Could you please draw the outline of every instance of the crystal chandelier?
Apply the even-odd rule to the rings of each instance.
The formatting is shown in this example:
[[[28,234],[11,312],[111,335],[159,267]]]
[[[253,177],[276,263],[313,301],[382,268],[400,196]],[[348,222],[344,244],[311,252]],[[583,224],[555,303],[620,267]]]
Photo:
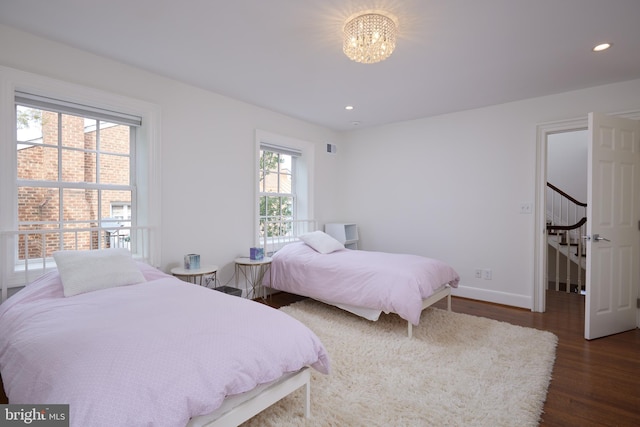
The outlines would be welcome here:
[[[385,14],[378,12],[366,12],[358,15],[347,21],[344,28],[343,50],[347,57],[356,62],[369,64],[381,61],[389,57],[394,50],[396,44],[397,28],[395,20]]]

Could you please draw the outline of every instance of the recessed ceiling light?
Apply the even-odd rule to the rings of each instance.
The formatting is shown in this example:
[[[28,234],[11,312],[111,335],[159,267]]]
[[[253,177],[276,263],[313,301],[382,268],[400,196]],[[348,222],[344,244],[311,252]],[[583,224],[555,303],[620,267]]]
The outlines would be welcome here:
[[[348,110],[353,110],[354,108],[353,106],[349,105],[345,106],[345,109]]]
[[[609,43],[603,43],[596,46],[592,49],[594,52],[598,52],[603,51],[608,49],[613,45]]]
[[[360,124],[360,122],[358,121],[355,121],[351,122],[351,125],[354,126],[359,126]]]

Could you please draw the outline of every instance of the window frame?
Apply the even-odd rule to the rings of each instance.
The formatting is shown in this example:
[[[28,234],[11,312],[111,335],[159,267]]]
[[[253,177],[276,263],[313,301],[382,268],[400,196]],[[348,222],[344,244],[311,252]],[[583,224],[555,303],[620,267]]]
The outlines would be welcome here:
[[[6,67],[0,66],[0,203],[13,208],[0,210],[0,251],[3,255],[0,259],[0,281],[2,281],[2,300],[6,299],[6,289],[24,285],[34,278],[15,272],[16,261],[11,234],[16,232],[18,223],[17,194],[17,168],[16,143],[17,139],[15,98],[17,92],[25,92],[67,101],[78,104],[139,116],[142,120],[142,125],[136,129],[135,165],[130,165],[136,174],[137,192],[131,196],[136,198],[137,211],[136,226],[149,228],[149,238],[145,245],[145,260],[153,265],[160,265],[161,253],[159,226],[161,222],[160,153],[160,109],[158,105],[119,95]],[[35,269],[35,274],[42,274],[48,266]]]
[[[292,184],[296,189],[291,191],[295,194],[295,203],[293,215],[295,220],[309,220],[314,219],[314,202],[313,188],[315,147],[313,143],[257,129],[255,136],[255,174],[254,201],[255,205],[254,220],[254,244],[258,247],[264,243],[260,237],[260,198],[263,194],[260,187],[260,152],[263,146],[271,147],[285,154],[299,154],[292,163]]]
[[[102,191],[125,191],[131,193],[131,204],[135,211],[135,189],[136,185],[135,164],[136,127],[129,124],[116,124],[120,126],[126,126],[129,132],[128,153],[118,153],[104,150],[101,145],[102,123],[108,123],[96,119],[96,146],[92,149],[72,147],[65,146],[63,142],[67,136],[67,132],[62,124],[65,116],[75,117],[83,120],[89,118],[85,115],[77,114],[72,115],[56,109],[52,106],[45,108],[27,105],[16,99],[15,105],[45,111],[56,114],[57,140],[55,144],[42,142],[27,142],[33,147],[40,147],[55,150],[57,159],[57,171],[55,179],[39,179],[17,178],[17,187],[29,187],[50,188],[61,191],[65,189],[96,190],[100,195]],[[95,181],[72,181],[63,178],[65,174],[65,169],[70,166],[66,163],[71,160],[64,153],[77,153],[95,155],[95,160],[92,171],[95,177]],[[129,178],[127,183],[122,183],[107,182],[103,177],[102,160],[111,156],[127,158],[128,167],[126,172]],[[104,219],[101,215],[102,210],[98,209],[99,218],[79,222],[99,222]],[[69,223],[63,218],[58,219],[61,224]],[[21,141],[16,141],[18,153],[20,149]],[[100,196],[97,201],[99,208],[102,203]],[[18,225],[25,222],[18,219]]]
[[[43,105],[32,97],[28,98],[16,93],[15,105],[18,112],[18,106],[49,113],[55,116],[56,140],[45,142],[43,133],[41,142],[16,140],[16,152],[20,158],[20,150],[39,147],[46,149],[55,150],[57,161],[55,178],[47,179],[32,179],[28,177],[16,178],[16,188],[50,189],[57,193],[58,212],[57,219],[28,221],[20,217],[20,208],[16,229],[21,230],[35,229],[45,231],[48,225],[58,229],[93,227],[89,224],[99,227],[114,223],[110,216],[103,216],[106,193],[114,191],[123,191],[130,195],[130,212],[135,213],[136,203],[136,176],[135,172],[136,154],[136,131],[139,125],[127,120],[120,121],[116,116],[110,115],[111,121],[104,120],[96,113],[97,109],[84,110],[80,106],[70,112],[68,102],[62,101],[58,104],[49,97]],[[96,192],[96,217],[79,219],[65,219],[64,214],[68,201],[64,195],[87,190]],[[68,168],[73,167],[66,163],[72,161],[66,153],[92,154],[96,157],[90,174],[96,179],[92,181],[64,179]],[[110,151],[102,143],[102,132],[115,126],[127,127],[128,137],[126,153]],[[103,161],[114,156],[128,159],[126,171],[128,178],[126,183],[109,182],[102,170]],[[68,135],[73,132],[64,126],[69,120],[74,121],[82,120],[84,136],[89,132],[95,132],[95,146],[91,148],[70,146],[64,142],[74,142]],[[112,243],[107,233],[95,232],[96,241],[89,237],[93,232],[81,233],[87,235],[85,244],[102,248],[107,242]],[[52,263],[51,259],[33,258],[25,253],[25,261],[15,260],[16,266],[22,267],[26,263]],[[61,232],[56,237],[58,249],[64,249],[69,243]],[[136,226],[136,216],[132,216],[128,221],[128,226]],[[94,121],[88,132],[86,123],[87,119]],[[55,243],[50,239],[46,245]],[[20,171],[16,167],[16,173],[20,176]],[[113,209],[110,202],[109,213]],[[32,147],[19,147],[26,144]]]
[[[258,203],[260,204],[262,198],[291,199],[291,212],[289,216],[294,221],[298,216],[297,210],[296,179],[297,172],[296,167],[297,159],[299,155],[282,151],[276,147],[261,145],[260,153],[268,152],[276,154],[278,156],[289,156],[291,169],[290,167],[289,173],[291,186],[291,192],[283,192],[282,178],[283,174],[281,167],[282,163],[278,161],[278,169],[276,172],[276,182],[277,192],[264,191],[261,187],[259,193]],[[266,212],[264,218],[259,211],[258,220],[268,220],[271,218]],[[259,172],[259,179],[263,177],[265,169],[261,168]],[[266,187],[266,174],[264,174],[264,183]],[[277,217],[283,218],[282,211]],[[268,205],[267,200],[265,202],[265,209]],[[264,157],[259,154],[261,159]]]
[[[109,209],[110,210],[110,214],[109,218],[116,219],[121,222],[130,222],[134,219],[132,213],[133,212],[132,207],[133,203],[129,203],[115,200],[117,201],[111,201]],[[114,217],[114,207],[119,207],[123,209],[123,211],[129,213],[129,218],[124,218],[120,219]]]

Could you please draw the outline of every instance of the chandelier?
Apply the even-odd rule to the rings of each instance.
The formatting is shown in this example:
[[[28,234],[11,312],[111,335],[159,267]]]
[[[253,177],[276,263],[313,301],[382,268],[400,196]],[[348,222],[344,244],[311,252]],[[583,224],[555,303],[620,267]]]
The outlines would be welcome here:
[[[369,64],[379,62],[389,57],[395,48],[397,31],[396,21],[389,16],[379,11],[361,13],[347,21],[344,27],[343,52],[352,60],[361,63]]]

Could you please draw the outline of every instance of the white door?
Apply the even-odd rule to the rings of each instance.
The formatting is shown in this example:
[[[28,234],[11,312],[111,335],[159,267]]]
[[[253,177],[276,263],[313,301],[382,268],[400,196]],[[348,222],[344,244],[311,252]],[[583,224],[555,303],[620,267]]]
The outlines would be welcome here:
[[[585,328],[585,339],[592,339],[636,328],[636,303],[640,276],[640,121],[618,118],[590,112],[589,121],[587,236],[587,254]]]

